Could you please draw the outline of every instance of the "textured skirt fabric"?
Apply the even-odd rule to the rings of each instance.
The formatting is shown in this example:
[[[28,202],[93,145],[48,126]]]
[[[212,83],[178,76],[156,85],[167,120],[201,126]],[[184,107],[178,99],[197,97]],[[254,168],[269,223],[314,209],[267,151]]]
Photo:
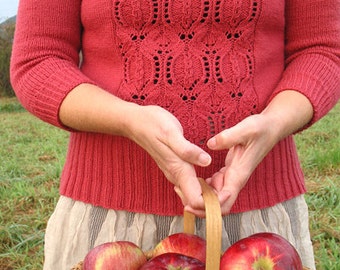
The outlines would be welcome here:
[[[162,239],[171,234],[183,231],[183,220],[182,216],[169,217],[110,210],[76,201],[61,195],[55,210],[48,223],[45,238],[45,257],[44,270],[68,270],[82,260],[90,249],[102,243],[112,241],[125,240],[133,242],[146,251],[151,249]],[[255,233],[264,231],[278,233],[290,241],[297,249],[305,266],[315,270],[314,258],[308,223],[308,210],[303,195],[293,199],[266,209],[249,211],[249,212],[228,215],[223,218],[222,245],[224,250],[239,239]],[[205,219],[196,219],[196,234],[205,237]]]

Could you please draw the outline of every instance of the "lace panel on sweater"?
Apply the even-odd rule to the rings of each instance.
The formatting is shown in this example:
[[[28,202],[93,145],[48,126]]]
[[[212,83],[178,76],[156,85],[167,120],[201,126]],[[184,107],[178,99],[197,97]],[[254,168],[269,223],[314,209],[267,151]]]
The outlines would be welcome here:
[[[253,83],[255,65],[254,56],[254,44],[256,23],[261,12],[261,0],[224,0],[209,1],[201,0],[114,0],[112,10],[113,21],[119,49],[124,67],[124,80],[121,85],[122,92],[122,98],[143,105],[158,104],[171,112],[178,117],[184,128],[185,135],[194,142],[203,145],[209,137],[235,124],[246,117],[257,112],[258,100]]]

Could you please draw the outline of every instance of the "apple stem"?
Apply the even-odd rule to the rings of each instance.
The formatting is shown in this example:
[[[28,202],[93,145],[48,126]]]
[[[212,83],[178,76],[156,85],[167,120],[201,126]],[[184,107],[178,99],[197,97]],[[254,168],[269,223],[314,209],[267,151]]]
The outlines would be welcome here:
[[[184,269],[180,266],[176,267],[177,266],[171,266],[171,265],[166,269],[171,270],[181,270]]]
[[[273,270],[275,265],[275,264],[271,258],[265,257],[260,257],[253,263],[252,268],[252,269],[257,270]]]

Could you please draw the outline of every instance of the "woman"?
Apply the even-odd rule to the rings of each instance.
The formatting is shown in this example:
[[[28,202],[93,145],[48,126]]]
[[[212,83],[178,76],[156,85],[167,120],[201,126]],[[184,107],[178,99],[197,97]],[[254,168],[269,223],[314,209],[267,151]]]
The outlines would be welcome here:
[[[204,218],[204,206],[197,177],[203,177],[216,190],[224,217],[223,245],[224,249],[237,240],[255,232],[268,231],[279,233],[295,245],[306,267],[315,268],[308,226],[308,211],[303,195],[306,190],[292,135],[308,127],[324,116],[336,103],[340,96],[339,77],[339,2],[334,0],[282,1],[249,0],[245,1],[109,0],[89,1],[72,0],[40,1],[26,0],[20,2],[11,65],[12,84],[23,105],[36,116],[47,122],[70,132],[70,142],[60,187],[61,198],[47,226],[44,269],[67,269],[83,258],[89,249],[103,242],[125,239],[134,242],[146,250],[151,249],[159,240],[167,235],[181,230],[183,208]],[[197,224],[198,235],[204,233],[203,218]],[[79,60],[80,50],[82,54],[81,64]]]

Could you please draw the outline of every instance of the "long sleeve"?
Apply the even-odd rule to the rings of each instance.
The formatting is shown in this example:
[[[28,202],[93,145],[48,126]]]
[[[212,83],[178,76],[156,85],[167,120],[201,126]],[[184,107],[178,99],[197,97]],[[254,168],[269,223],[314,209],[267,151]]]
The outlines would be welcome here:
[[[340,2],[337,0],[310,0],[306,1],[296,0],[287,0],[286,5],[286,67],[281,80],[273,96],[279,92],[288,89],[299,91],[307,97],[313,105],[314,110],[314,114],[311,125],[325,115],[337,102],[340,96]]]
[[[59,108],[65,96],[76,86],[84,82],[91,82],[91,80],[82,74],[79,68],[79,53],[81,45],[81,33],[80,12],[81,0],[51,1],[42,0],[40,1],[28,0],[26,1],[21,1],[18,12],[16,28],[11,63],[11,82],[18,98],[26,109],[43,120],[57,126],[63,127],[59,120],[58,115]]]

